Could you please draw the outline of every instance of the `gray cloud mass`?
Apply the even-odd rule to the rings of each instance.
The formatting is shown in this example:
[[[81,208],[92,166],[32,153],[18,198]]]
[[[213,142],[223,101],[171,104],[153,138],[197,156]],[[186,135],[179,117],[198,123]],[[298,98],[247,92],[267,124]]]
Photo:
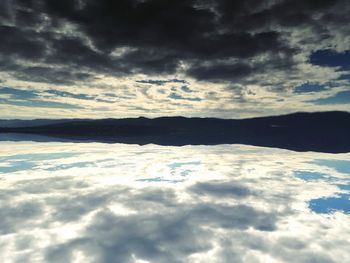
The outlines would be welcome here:
[[[34,1],[4,0],[0,9],[0,77],[4,86],[41,92],[47,89],[55,89],[61,92],[77,93],[88,98],[95,97],[94,101],[81,99],[77,101],[70,100],[70,104],[80,104],[76,107],[53,110],[47,115],[53,118],[69,116],[82,117],[105,117],[172,116],[176,115],[230,118],[252,117],[301,111],[340,110],[349,111],[348,102],[320,104],[314,101],[348,90],[348,82],[345,76],[349,75],[348,55],[350,48],[350,37],[349,20],[350,6],[347,0],[266,0],[262,1],[200,0],[119,0],[88,0],[70,1],[38,0]],[[1,107],[3,118],[10,117],[39,118],[41,113],[39,108],[14,102],[8,104]],[[311,94],[292,92],[303,84],[323,85],[327,88]],[[181,93],[170,93],[174,85]],[[115,94],[113,99],[102,94]],[[55,101],[63,103],[59,95]],[[187,89],[181,89],[180,84],[186,85]],[[192,96],[186,96],[190,89]]]
[[[128,0],[116,1],[104,0],[100,1],[84,0],[76,2],[43,0],[33,1],[6,0],[3,4],[6,8],[2,8],[0,33],[3,37],[1,43],[1,69],[13,72],[23,72],[24,76],[44,82],[57,82],[58,78],[50,77],[50,66],[62,67],[61,72],[72,72],[64,76],[67,81],[79,80],[81,74],[95,73],[99,72],[110,75],[141,73],[169,74],[178,71],[181,63],[188,64],[187,74],[201,80],[240,81],[259,72],[268,73],[277,69],[290,70],[299,62],[293,57],[306,48],[310,51],[325,48],[314,41],[334,41],[335,33],[345,37],[348,32],[342,25],[347,24],[348,16],[344,16],[349,6],[345,1],[315,0],[299,1],[225,1],[197,0],[175,1],[164,1],[152,0],[144,1]],[[294,43],[287,38],[296,29],[307,32],[301,43]],[[43,63],[41,67],[27,65],[23,62],[32,62]],[[123,47],[124,51],[116,56],[112,53]],[[260,56],[264,57],[263,61],[256,61]],[[12,68],[8,66],[8,61],[13,62]],[[67,69],[74,66],[74,73]],[[44,74],[48,79],[39,78]]]

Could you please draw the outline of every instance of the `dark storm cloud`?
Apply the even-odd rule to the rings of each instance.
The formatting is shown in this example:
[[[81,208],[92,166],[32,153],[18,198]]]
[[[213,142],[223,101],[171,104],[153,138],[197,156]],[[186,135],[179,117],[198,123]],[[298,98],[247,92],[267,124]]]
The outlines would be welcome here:
[[[106,56],[98,52],[93,50],[84,43],[81,39],[74,37],[65,37],[51,40],[51,54],[47,58],[47,62],[57,64],[68,64],[74,66],[81,66],[88,69],[93,69],[97,71],[106,70],[113,66],[111,60]]]
[[[222,1],[219,5],[223,20],[237,28],[252,29],[260,29],[272,24],[288,27],[294,27],[306,24],[307,23],[314,23],[315,21],[311,15],[326,11],[326,9],[335,5],[337,1],[329,0],[305,0],[307,1],[299,0],[269,1],[258,1],[254,0],[242,1]],[[244,23],[239,19],[245,19]]]
[[[235,80],[250,75],[254,69],[252,66],[243,63],[229,64],[213,63],[213,64],[202,66],[200,65],[192,67],[188,72],[189,75],[196,78],[200,80],[220,80],[224,79]]]
[[[338,67],[342,68],[343,69],[350,69],[350,51],[345,52],[341,53],[335,52],[331,50],[327,49],[328,50],[320,50],[315,52],[311,54],[310,59],[310,63],[317,65],[323,66]]]
[[[45,44],[45,40],[38,35],[33,32],[22,30],[19,28],[13,26],[9,26],[1,25],[0,30],[1,39],[0,44],[1,54],[7,56],[13,56],[13,58],[30,59],[41,59],[44,55],[46,47]]]
[[[267,73],[279,69],[291,69],[295,63],[293,57],[299,50],[285,39],[285,32],[291,28],[311,28],[320,40],[330,38],[332,33],[326,27],[335,27],[347,23],[348,17],[335,17],[332,7],[346,5],[346,1],[317,0],[248,1],[178,0],[122,0],[118,1],[106,0],[57,1],[53,0],[24,1],[20,0],[4,1],[0,14],[0,34],[2,38],[0,45],[0,70],[12,73],[16,72],[15,79],[64,84],[71,84],[77,81],[87,81],[97,73],[115,76],[137,73],[155,74],[174,73],[178,71],[181,63],[187,63],[187,74],[200,80],[219,81],[241,81],[256,73]],[[28,66],[25,62],[41,63],[41,66]],[[265,56],[264,61],[256,62],[258,56]],[[121,53],[116,56],[114,52],[120,49]]]
[[[20,80],[36,82],[40,82],[56,84],[65,84],[69,85],[77,81],[89,80],[92,76],[91,74],[82,72],[75,72],[65,68],[64,69],[44,67],[42,66],[35,66],[33,67],[19,67],[15,70],[17,71],[16,78]]]

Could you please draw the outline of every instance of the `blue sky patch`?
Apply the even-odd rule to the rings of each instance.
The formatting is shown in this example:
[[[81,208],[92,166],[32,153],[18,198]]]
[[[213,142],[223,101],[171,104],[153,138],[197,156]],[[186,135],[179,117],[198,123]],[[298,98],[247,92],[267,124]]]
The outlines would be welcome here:
[[[312,103],[319,105],[336,104],[350,104],[350,91],[342,91],[333,96],[325,98],[315,99],[317,100],[312,100],[306,101]]]
[[[305,83],[303,84],[295,87],[294,93],[302,93],[317,92],[321,91],[326,90],[326,87],[323,85],[307,83]]]
[[[332,168],[341,173],[349,174],[350,176],[350,161],[344,160],[330,160],[320,159],[312,162],[313,163],[323,166],[326,166]]]
[[[0,103],[17,106],[31,107],[48,108],[74,109],[82,109],[83,107],[73,104],[61,102],[42,100],[38,94],[39,93],[29,90],[25,90],[7,87],[2,87],[0,90],[0,95],[2,94],[9,95],[9,98],[0,98]],[[67,92],[53,91],[55,90],[48,90],[52,92],[45,91],[52,94],[61,96]],[[67,93],[73,95],[75,94]],[[78,95],[83,95],[82,93]]]
[[[172,92],[168,97],[175,100],[180,100],[195,101],[200,101],[203,99],[199,98],[196,98],[184,97],[174,92]]]
[[[318,180],[319,179],[325,178],[326,175],[321,173],[316,172],[302,171],[295,171],[294,173],[296,177],[302,179],[306,181]]]
[[[14,100],[0,99],[0,103],[17,106],[31,107],[46,108],[52,108],[71,109],[81,109],[84,108],[78,105],[77,105],[66,103],[56,102],[52,101],[32,100]]]
[[[184,179],[172,180],[168,179],[164,179],[160,177],[153,177],[155,178],[151,178],[139,179],[135,181],[144,182],[160,182],[175,183],[179,183],[184,182]]]
[[[36,163],[35,162],[27,161],[17,161],[19,162],[14,162],[9,165],[4,166],[0,166],[0,174],[13,173],[19,171],[32,170],[36,165]]]
[[[324,198],[314,199],[309,202],[309,206],[311,210],[317,213],[326,214],[328,214],[337,211],[343,212],[349,215],[350,211],[350,199],[349,201],[350,195],[348,194],[341,194],[335,197]]]
[[[63,164],[52,167],[46,169],[44,170],[51,171],[55,171],[68,169],[75,168],[81,168],[92,167],[96,166],[96,163],[94,162],[84,161],[86,162],[78,162],[67,164]]]
[[[38,162],[45,161],[53,160],[62,159],[79,155],[79,153],[74,153],[64,152],[62,153],[56,152],[52,153],[48,153],[28,154],[22,154],[10,156],[1,157],[0,159],[0,163],[8,163],[7,165],[0,167],[0,173],[4,174],[7,173],[13,173],[13,172],[29,170],[34,169],[38,164]]]
[[[175,169],[183,166],[197,166],[201,164],[201,162],[199,161],[195,161],[191,162],[175,162],[168,165],[171,169]]]
[[[337,79],[342,80],[346,80],[350,82],[350,74],[344,74],[342,75]]]
[[[50,160],[63,159],[80,155],[80,153],[62,152],[54,152],[52,153],[42,153],[24,154],[20,154],[2,157],[0,157],[0,162],[10,161],[14,161],[18,160],[23,161],[23,160],[28,161],[37,161]]]
[[[176,170],[184,167],[191,166],[197,166],[201,165],[201,162],[199,161],[194,161],[192,162],[175,162],[168,165],[168,166],[171,170],[170,174],[173,175],[175,175]],[[195,171],[190,169],[185,169],[180,172],[181,177],[182,176],[185,177],[189,175],[191,173]]]
[[[67,97],[72,98],[84,100],[94,100],[95,98],[89,95],[85,94],[76,94],[64,91],[54,90],[46,90],[45,92],[50,94],[59,96],[63,97]]]
[[[323,50],[319,50],[315,52],[312,53],[310,57],[310,63],[315,65],[324,66],[334,67],[338,67],[338,66],[345,70],[346,70],[350,69],[350,52],[349,50],[345,52],[341,53],[339,53],[330,49],[327,49]]]
[[[13,88],[7,87],[3,87],[1,88],[0,89],[0,94],[3,94],[10,95],[11,100],[12,99],[29,99],[37,97],[37,93],[33,91],[20,89]]]
[[[350,191],[350,183],[349,184],[345,184],[339,185],[337,186],[342,190]]]

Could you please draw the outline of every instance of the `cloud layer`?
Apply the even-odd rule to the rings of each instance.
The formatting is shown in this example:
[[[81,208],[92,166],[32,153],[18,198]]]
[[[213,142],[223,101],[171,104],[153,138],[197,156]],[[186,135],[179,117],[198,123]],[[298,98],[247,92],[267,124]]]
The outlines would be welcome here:
[[[83,93],[87,96],[106,90],[122,101],[110,99],[90,103],[75,102],[84,109],[79,109],[49,114],[61,116],[66,113],[75,116],[87,116],[95,112],[95,116],[121,115],[120,111],[128,112],[127,116],[148,115],[188,115],[233,117],[270,114],[277,110],[287,112],[299,110],[303,107],[312,110],[318,110],[322,108],[294,94],[294,87],[307,83],[335,86],[339,89],[328,89],[333,95],[348,88],[348,81],[338,78],[349,73],[349,20],[350,4],[345,0],[300,1],[280,0],[250,1],[208,0],[163,1],[157,0],[123,0],[119,1],[101,0],[60,1],[42,0],[35,1],[5,0],[0,15],[0,34],[2,38],[0,45],[0,75],[5,87],[41,90],[49,85],[61,92]],[[190,97],[181,94],[182,90],[172,91],[174,78],[183,82],[176,82],[197,92]],[[346,106],[323,105],[324,109],[337,108],[344,110]],[[8,114],[13,116],[16,108],[12,107]],[[31,116],[38,116],[34,105]],[[243,114],[238,110],[244,106]],[[161,82],[152,83],[155,78]],[[327,93],[319,92],[321,97]],[[126,107],[131,104],[138,107]]]
[[[0,152],[1,189],[0,194],[0,257],[2,262],[109,262],[208,262],[272,262],[346,262],[350,260],[349,248],[349,211],[342,211],[349,202],[349,154],[298,153],[282,150],[234,145],[177,147],[121,145],[52,143],[35,143],[36,153],[32,153],[33,143],[13,142],[3,143]],[[337,203],[346,203],[341,207]]]

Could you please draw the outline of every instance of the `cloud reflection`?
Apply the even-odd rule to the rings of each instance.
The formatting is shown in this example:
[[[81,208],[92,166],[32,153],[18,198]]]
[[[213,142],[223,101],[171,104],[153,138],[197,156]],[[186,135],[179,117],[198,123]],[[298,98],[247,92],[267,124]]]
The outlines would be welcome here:
[[[350,262],[350,254],[347,249],[350,244],[350,216],[344,207],[350,203],[345,199],[333,206],[328,204],[334,199],[348,196],[349,175],[344,166],[350,158],[350,154],[298,153],[284,150],[235,145],[168,147],[150,145],[142,146],[117,144],[111,145],[100,144],[44,143],[4,142],[0,150],[0,218],[0,257],[3,262],[207,262],[253,262]],[[322,200],[322,207],[315,205]],[[27,163],[31,166],[20,166]]]

